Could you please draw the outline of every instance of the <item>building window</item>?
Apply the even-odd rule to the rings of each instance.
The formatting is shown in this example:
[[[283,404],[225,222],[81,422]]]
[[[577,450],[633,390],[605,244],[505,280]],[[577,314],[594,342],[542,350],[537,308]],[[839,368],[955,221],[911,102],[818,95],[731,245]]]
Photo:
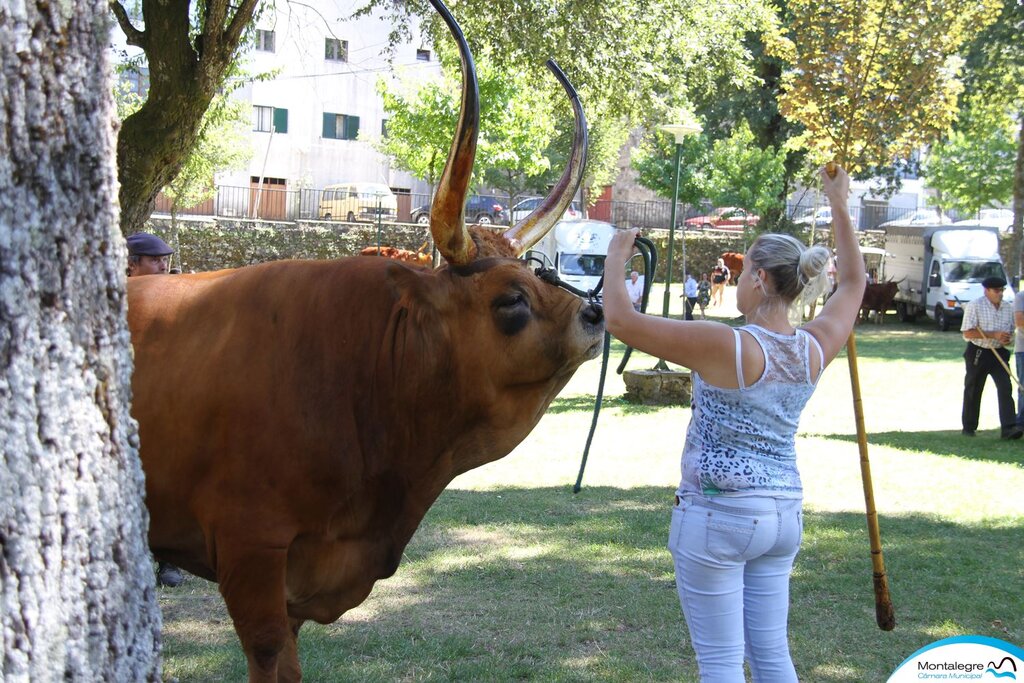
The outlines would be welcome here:
[[[253,106],[253,130],[257,132],[265,132],[288,133],[288,110],[265,106]]]
[[[256,29],[256,50],[270,52],[275,52],[275,32],[272,30],[268,30]]]
[[[348,42],[334,38],[325,38],[325,59],[331,61],[335,61],[348,62]]]
[[[384,118],[381,122],[381,129],[380,134],[382,138],[388,137],[387,128],[388,119]]]
[[[323,138],[347,140],[353,140],[357,139],[359,130],[359,117],[348,115],[329,113],[325,112],[323,115]]]
[[[417,49],[416,54],[416,59],[419,61],[430,61],[431,57],[430,50],[424,49]]]

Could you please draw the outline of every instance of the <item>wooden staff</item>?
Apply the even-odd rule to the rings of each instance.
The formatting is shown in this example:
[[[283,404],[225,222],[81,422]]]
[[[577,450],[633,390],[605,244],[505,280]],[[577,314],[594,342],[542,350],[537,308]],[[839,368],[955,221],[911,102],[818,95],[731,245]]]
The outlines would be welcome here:
[[[1019,390],[1024,391],[1019,380],[1011,370],[1003,358],[998,354],[997,349],[993,347],[989,347],[997,359],[1017,386]],[[984,340],[990,340],[985,334],[980,325],[975,328]]]
[[[866,512],[873,572],[873,580],[876,608],[876,622],[880,629],[887,631],[894,630],[896,623],[893,604],[890,596],[881,543],[880,530],[875,505],[867,441],[858,371],[855,335],[852,329],[846,345],[853,397],[853,403]],[[836,163],[830,162],[825,168],[831,178],[836,175]]]

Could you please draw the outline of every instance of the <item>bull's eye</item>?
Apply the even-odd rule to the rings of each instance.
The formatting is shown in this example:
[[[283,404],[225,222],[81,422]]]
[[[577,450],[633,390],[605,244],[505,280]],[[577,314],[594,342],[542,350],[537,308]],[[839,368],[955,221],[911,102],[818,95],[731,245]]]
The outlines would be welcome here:
[[[512,308],[524,305],[526,304],[526,300],[523,294],[519,292],[512,292],[500,296],[495,299],[494,304],[495,308]]]
[[[531,317],[530,306],[525,296],[520,292],[510,292],[496,297],[493,301],[493,311],[496,324],[503,334],[510,336],[518,333],[527,325]]]

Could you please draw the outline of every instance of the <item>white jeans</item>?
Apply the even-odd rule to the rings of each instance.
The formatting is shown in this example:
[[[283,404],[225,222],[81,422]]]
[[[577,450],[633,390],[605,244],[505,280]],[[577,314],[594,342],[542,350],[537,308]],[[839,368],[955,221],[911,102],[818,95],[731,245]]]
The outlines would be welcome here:
[[[674,507],[668,547],[674,558],[677,589],[696,655],[702,683],[740,683],[744,682],[743,661],[746,656],[755,683],[795,683],[797,679],[789,652],[787,630],[790,573],[802,538],[802,501],[767,497],[712,498],[688,494]]]

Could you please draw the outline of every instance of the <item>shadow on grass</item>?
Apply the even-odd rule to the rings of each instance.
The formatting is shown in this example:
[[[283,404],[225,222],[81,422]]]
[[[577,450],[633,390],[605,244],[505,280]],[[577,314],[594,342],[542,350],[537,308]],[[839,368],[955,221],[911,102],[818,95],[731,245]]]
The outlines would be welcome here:
[[[576,395],[565,397],[559,397],[553,400],[548,409],[547,413],[558,414],[576,412],[594,413],[595,396]],[[617,408],[627,415],[647,414],[659,411],[666,406],[658,406],[635,404],[628,401],[621,396],[605,396],[602,403],[602,409],[609,408]]]
[[[929,361],[946,361],[958,359],[963,353],[965,343],[959,334],[954,332],[941,332],[920,322],[916,323],[905,323],[891,322],[888,318],[883,325],[859,324],[854,328],[858,357],[892,360]]]
[[[982,462],[993,462],[1024,465],[1024,440],[1004,440],[1000,438],[998,429],[978,431],[975,437],[964,437],[959,430],[950,430],[923,432],[897,431],[883,432],[873,432],[868,434],[868,443],[881,445],[907,451],[957,457]],[[857,442],[856,434],[818,434],[809,436],[852,442]]]
[[[576,496],[562,488],[445,491],[431,510],[408,548],[395,578],[380,582],[364,605],[332,625],[305,625],[299,645],[307,680],[320,681],[511,681],[696,681],[696,669],[675,591],[672,564],[665,547],[673,488],[588,488]],[[1024,594],[1014,590],[1024,558],[1022,524],[992,528],[918,515],[883,517],[885,550],[898,626],[888,634],[875,627],[870,558],[863,514],[807,511],[803,547],[793,575],[790,642],[801,681],[848,683],[885,680],[908,654],[951,632],[981,634],[1019,643]],[[191,578],[199,587],[164,603],[165,674],[186,681],[244,679],[244,660],[220,606],[214,615],[205,603],[198,622],[188,628],[184,621],[197,619],[196,601],[216,592],[216,586]],[[228,639],[208,637],[215,629],[227,630]]]

